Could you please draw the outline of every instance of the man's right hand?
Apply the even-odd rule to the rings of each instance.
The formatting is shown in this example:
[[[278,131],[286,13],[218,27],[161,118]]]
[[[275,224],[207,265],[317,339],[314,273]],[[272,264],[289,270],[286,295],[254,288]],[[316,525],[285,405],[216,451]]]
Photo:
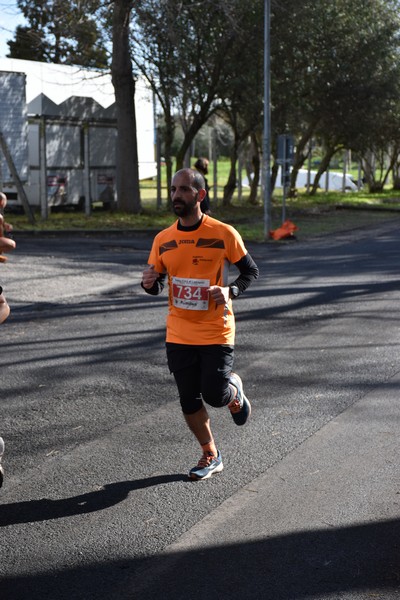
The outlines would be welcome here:
[[[142,284],[144,288],[148,289],[152,288],[155,282],[159,276],[159,272],[155,271],[154,265],[148,265],[144,270],[142,276]]]

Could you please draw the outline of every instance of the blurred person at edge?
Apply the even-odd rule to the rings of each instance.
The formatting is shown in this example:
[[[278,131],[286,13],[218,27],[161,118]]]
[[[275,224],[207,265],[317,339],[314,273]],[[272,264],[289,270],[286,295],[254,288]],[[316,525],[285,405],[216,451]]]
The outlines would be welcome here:
[[[13,229],[11,224],[4,222],[4,210],[7,204],[7,197],[4,193],[0,192],[0,262],[6,262],[7,258],[3,256],[3,252],[8,252],[12,250],[16,247],[15,241],[7,237]],[[10,312],[10,308],[4,295],[2,287],[0,285],[0,325],[7,318]]]
[[[12,230],[12,226],[4,221],[4,212],[7,202],[7,198],[4,193],[0,192],[0,262],[6,262],[6,257],[2,256],[2,252],[7,252],[14,249],[16,245],[14,241],[4,235],[5,234],[9,234]],[[0,284],[0,324],[6,320],[10,312],[10,308],[6,299],[3,293],[3,290]],[[0,488],[3,484],[4,472],[1,464],[1,460],[4,453],[4,441],[2,437],[0,437]]]
[[[12,250],[16,247],[15,241],[9,237],[11,232],[13,228],[11,224],[5,222],[4,217],[4,211],[7,204],[7,197],[4,193],[0,192],[0,262],[6,262],[7,258],[3,256],[3,252],[8,252]]]

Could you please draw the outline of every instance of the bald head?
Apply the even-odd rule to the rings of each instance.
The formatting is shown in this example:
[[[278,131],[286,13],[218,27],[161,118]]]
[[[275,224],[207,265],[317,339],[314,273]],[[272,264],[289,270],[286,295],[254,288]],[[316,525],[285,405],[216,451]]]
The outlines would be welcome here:
[[[175,173],[174,178],[178,175],[183,174],[187,175],[190,179],[190,183],[196,190],[205,189],[205,181],[202,175],[197,171],[193,169],[189,168],[185,168],[180,170]]]

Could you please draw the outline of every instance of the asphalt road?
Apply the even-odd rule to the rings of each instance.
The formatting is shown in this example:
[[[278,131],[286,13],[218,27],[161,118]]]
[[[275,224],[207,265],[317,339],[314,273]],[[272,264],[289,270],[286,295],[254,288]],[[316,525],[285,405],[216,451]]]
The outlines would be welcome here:
[[[164,552],[200,529],[212,514],[223,520],[219,507],[230,498],[232,511],[240,512],[240,491],[312,440],[328,424],[399,373],[400,219],[371,228],[299,242],[247,245],[262,275],[245,295],[236,301],[237,329],[236,364],[253,407],[252,420],[243,428],[235,427],[228,411],[211,409],[214,433],[224,459],[224,472],[205,482],[189,482],[187,472],[199,459],[197,446],[182,421],[174,383],[166,366],[164,349],[165,295],[151,299],[138,286],[151,241],[147,236],[16,236],[17,250],[1,268],[1,281],[12,308],[12,316],[1,328],[1,434],[6,440],[6,482],[0,493],[0,596],[2,600],[38,599],[117,600],[155,597],[152,564],[159,570]],[[245,587],[233,597],[269,599],[327,598],[322,589],[296,595],[292,580],[291,595],[247,594]],[[208,577],[219,577],[217,543],[209,560],[206,551],[199,554]],[[179,572],[172,568],[169,595],[160,587],[159,597],[178,598],[173,589],[179,582]],[[212,598],[196,577],[189,599]],[[338,593],[328,598],[351,598]]]

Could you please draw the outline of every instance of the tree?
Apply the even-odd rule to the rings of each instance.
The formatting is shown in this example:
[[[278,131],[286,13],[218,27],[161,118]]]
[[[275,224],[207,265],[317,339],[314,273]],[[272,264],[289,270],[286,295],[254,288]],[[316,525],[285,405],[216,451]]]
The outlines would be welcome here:
[[[175,17],[174,8],[170,2],[160,2],[155,0],[139,1],[134,2],[134,10],[131,31],[131,53],[133,62],[137,70],[149,82],[155,98],[161,107],[163,114],[163,125],[159,124],[159,134],[162,134],[164,142],[164,154],[167,172],[167,187],[170,188],[172,177],[172,154],[171,149],[175,131],[174,102],[176,86],[175,82],[179,77],[179,65],[176,59],[175,50],[177,42],[174,27]]]
[[[15,34],[15,40],[8,41],[7,43],[9,47],[9,53],[6,57],[20,59],[26,59],[45,62],[44,51],[45,44],[43,32],[35,31],[31,27],[18,25],[16,29]]]
[[[129,41],[130,18],[133,4],[130,0],[114,0],[113,5],[112,28],[113,51],[112,62],[112,80],[114,86],[117,110],[117,195],[119,208],[128,212],[139,213],[141,209],[138,164],[138,156],[136,136],[136,120],[134,99],[135,95],[135,82],[133,77]]]
[[[360,156],[369,156],[373,146],[377,149],[376,155],[387,156],[389,146],[398,147],[400,75],[400,66],[398,58],[400,22],[396,3],[385,0],[347,0],[341,4],[343,9],[334,33],[328,21],[325,31],[325,44],[322,50],[322,55],[331,58],[324,63],[331,64],[329,78],[325,75],[325,80],[328,84],[318,86],[325,91],[324,104],[320,102],[320,121],[315,132],[324,139],[328,155],[347,148],[355,151]],[[382,189],[386,177],[382,166],[383,179],[379,182],[370,181],[370,188]],[[354,23],[354,15],[364,8],[364,17],[360,22]],[[314,194],[317,186],[317,180],[314,184]],[[332,44],[335,52],[332,57]],[[339,68],[334,70],[335,63]]]
[[[221,107],[218,111],[232,128],[234,139],[230,155],[230,170],[227,183],[224,188],[223,205],[230,205],[237,183],[236,165],[240,146],[250,137],[252,150],[259,149],[257,133],[261,133],[263,102],[262,96],[263,84],[263,21],[261,12],[262,4],[256,1],[248,0],[245,4],[241,4],[238,8],[237,17],[240,24],[239,39],[252,39],[252,44],[236,43],[227,57],[226,72],[221,90],[222,102]],[[259,181],[259,162],[253,153],[254,174],[251,184],[250,202],[256,203],[256,192]]]
[[[196,2],[189,0],[142,0],[136,2],[132,38],[132,58],[137,68],[148,80],[164,113],[164,140],[169,186],[172,169],[170,152],[175,128],[175,119],[179,114],[184,133],[182,143],[176,154],[176,169],[182,168],[186,154],[196,135],[221,103],[225,81],[232,63],[229,58],[235,43],[239,45],[242,41],[239,37],[241,0],[232,0],[228,2],[221,0],[204,0]]]
[[[222,104],[221,100],[232,65],[231,57],[244,40],[240,38],[242,0],[231,0],[227,2],[223,0],[213,0],[196,3],[188,1],[183,4],[179,16],[179,35],[183,37],[184,45],[181,40],[178,48],[181,67],[181,76],[177,82],[176,100],[179,113],[183,119],[184,139],[176,157],[177,169],[183,166],[185,156],[199,130]]]
[[[17,27],[15,40],[8,42],[10,50],[9,57],[54,63],[75,64],[87,67],[105,68],[108,63],[108,54],[96,16],[101,4],[101,0],[74,0],[68,3],[61,0],[18,0],[17,5],[30,25]]]
[[[274,4],[273,27],[273,66],[272,89],[273,105],[272,122],[280,127],[280,132],[291,131],[296,136],[296,155],[292,176],[291,187],[294,192],[297,173],[306,158],[308,145],[311,138],[316,136],[323,140],[326,151],[319,173],[329,164],[329,159],[336,152],[346,147],[356,150],[360,155],[363,148],[370,148],[373,136],[378,133],[374,123],[381,122],[385,115],[392,112],[391,106],[394,98],[398,97],[399,74],[398,47],[399,21],[397,0],[337,0],[327,3],[322,0],[305,1],[300,5],[293,0],[288,0],[283,4]],[[291,21],[287,22],[288,11],[291,15]]]
[[[292,133],[296,140],[296,153],[293,171],[295,176],[296,171],[302,164],[305,158],[304,150],[320,117],[315,113],[313,103],[313,79],[309,67],[314,59],[314,54],[319,52],[313,43],[319,29],[318,19],[323,8],[320,1],[306,0],[300,3],[296,0],[287,0],[283,3],[274,2],[271,6],[271,122],[272,129],[271,142],[272,153],[276,154],[276,142],[279,134]],[[277,171],[277,166],[273,165],[273,184]]]

